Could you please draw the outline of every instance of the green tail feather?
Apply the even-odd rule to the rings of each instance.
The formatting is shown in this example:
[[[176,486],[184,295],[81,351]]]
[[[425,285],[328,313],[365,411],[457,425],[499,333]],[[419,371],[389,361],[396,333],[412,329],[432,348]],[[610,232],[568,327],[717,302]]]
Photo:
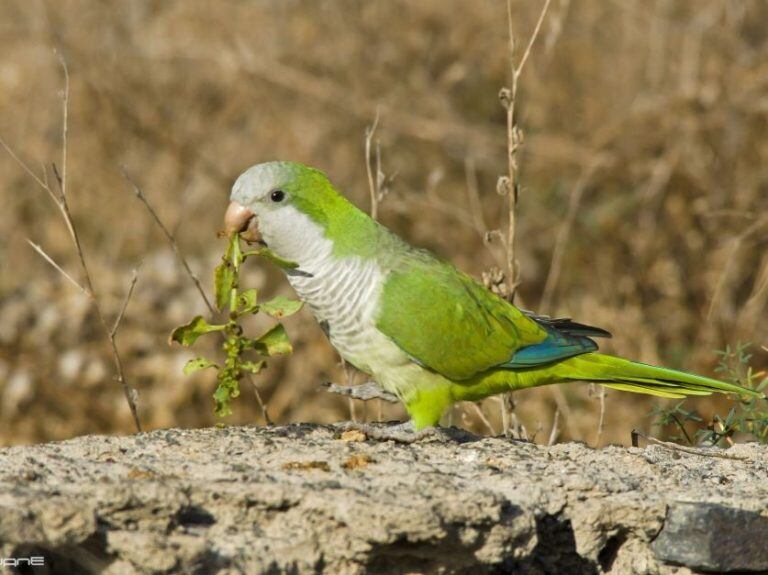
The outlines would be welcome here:
[[[588,353],[560,362],[553,367],[561,381],[583,380],[596,382],[614,389],[671,398],[681,398],[692,395],[697,396],[708,395],[715,392],[764,397],[761,393],[733,384],[681,371],[639,363],[613,356],[597,353]]]

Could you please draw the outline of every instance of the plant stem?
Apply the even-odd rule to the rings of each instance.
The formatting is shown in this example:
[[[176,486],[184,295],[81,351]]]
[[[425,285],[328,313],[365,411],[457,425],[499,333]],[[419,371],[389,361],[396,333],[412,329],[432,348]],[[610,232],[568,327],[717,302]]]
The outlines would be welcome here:
[[[177,258],[192,281],[204,303],[211,315],[215,315],[216,311],[206,294],[197,276],[191,268],[186,258],[182,252],[174,236],[164,224],[150,203],[141,189],[129,175],[125,169],[121,167],[121,172],[131,186],[135,195],[143,204],[170,244]],[[266,405],[251,374],[246,374],[245,377],[251,385],[266,424],[271,426],[273,423],[268,413]],[[223,333],[219,336],[225,337]]]

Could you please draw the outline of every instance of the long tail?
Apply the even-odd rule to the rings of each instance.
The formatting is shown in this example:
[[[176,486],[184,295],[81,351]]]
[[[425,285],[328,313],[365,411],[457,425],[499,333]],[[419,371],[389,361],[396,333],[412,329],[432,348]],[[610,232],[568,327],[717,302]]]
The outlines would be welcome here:
[[[681,371],[649,365],[599,353],[589,353],[573,357],[552,366],[553,375],[561,382],[578,380],[595,382],[614,389],[671,398],[682,398],[686,396],[703,396],[715,392],[764,397],[763,394],[737,385]]]

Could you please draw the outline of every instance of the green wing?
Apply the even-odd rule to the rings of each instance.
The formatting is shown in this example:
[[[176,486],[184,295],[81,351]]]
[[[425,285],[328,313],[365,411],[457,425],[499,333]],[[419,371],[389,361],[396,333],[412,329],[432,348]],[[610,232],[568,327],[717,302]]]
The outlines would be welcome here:
[[[417,362],[451,379],[462,380],[495,366],[507,363],[518,349],[543,342],[550,335],[542,326],[513,306],[450,265],[440,261],[423,252],[414,252],[390,272],[385,279],[377,328],[391,339]]]

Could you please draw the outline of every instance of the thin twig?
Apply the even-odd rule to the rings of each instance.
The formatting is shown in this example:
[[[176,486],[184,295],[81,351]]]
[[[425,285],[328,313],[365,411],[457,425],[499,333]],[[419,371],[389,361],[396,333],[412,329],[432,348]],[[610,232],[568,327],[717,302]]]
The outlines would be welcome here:
[[[64,73],[65,88],[62,97],[62,171],[60,180],[62,200],[66,200],[67,169],[68,147],[68,118],[69,96],[69,84],[70,82],[68,68],[65,59],[58,50],[54,50]]]
[[[500,411],[502,422],[502,432],[505,437],[510,437],[510,430],[509,413],[505,404],[504,398],[505,399],[504,395],[502,395],[497,397],[499,403]]]
[[[535,443],[536,438],[543,430],[543,425],[540,419],[537,423],[536,429],[534,431],[530,439],[530,443]]]
[[[474,158],[468,155],[465,158],[465,174],[466,188],[470,210],[470,218],[466,218],[466,210],[456,210],[452,213],[450,209],[445,210],[462,223],[474,229],[477,233],[500,269],[505,265],[504,254],[499,252],[493,240],[496,234],[500,234],[499,230],[489,230],[482,208],[476,167]],[[449,205],[451,203],[443,202]]]
[[[38,175],[34,173],[28,165],[22,160],[18,156],[10,146],[6,143],[2,137],[0,137],[0,144],[14,161],[43,189],[49,193],[53,193],[46,182],[41,179]],[[53,199],[58,202],[58,198],[53,194]]]
[[[41,246],[35,243],[28,238],[26,238],[27,243],[47,262],[60,273],[70,282],[76,287],[85,295],[90,298],[92,295],[86,288],[81,285],[71,276],[45,252]]]
[[[719,427],[719,432],[724,438],[729,445],[729,446],[733,446],[735,443],[731,437],[729,435],[725,434],[727,428],[723,425],[722,421],[718,420],[719,421],[716,421],[715,425]]]
[[[122,174],[131,186],[135,195],[143,204],[170,244],[175,255],[183,267],[195,286],[205,305],[212,315],[216,314],[216,310],[207,296],[197,276],[191,268],[186,258],[183,254],[174,236],[163,222],[141,189],[133,179],[129,175],[124,167],[120,168]],[[244,375],[252,387],[264,419],[267,425],[272,425],[273,423],[268,413],[266,405],[262,398],[255,381],[249,373]],[[220,337],[225,337],[221,332]]]
[[[680,430],[683,434],[687,442],[692,446],[694,442],[693,440],[687,431],[683,422],[679,419],[677,415],[671,413],[671,417],[675,424]]]
[[[47,193],[55,204],[66,221],[66,217],[61,200],[57,194],[53,190],[49,184],[47,174],[44,167],[42,171],[43,177],[42,179],[31,169],[29,165],[25,163],[5,141],[0,136],[0,144],[14,161]]]
[[[120,170],[122,174],[131,186],[137,198],[142,202],[152,218],[164,235],[170,244],[177,258],[184,268],[187,274],[191,279],[210,313],[215,315],[216,311],[205,292],[197,276],[191,268],[186,258],[181,251],[174,236],[164,224],[140,188],[127,172],[125,168],[121,166]]]
[[[524,441],[529,441],[529,437],[527,429],[523,423],[519,421],[519,420],[514,409],[514,405],[512,402],[511,408],[509,408],[511,423],[512,421],[512,427],[513,433],[516,438],[526,440]],[[505,396],[510,402],[513,396],[511,391]]]
[[[62,169],[60,173],[54,163],[53,168],[59,188],[59,195],[52,189],[48,182],[47,175],[44,170],[44,180],[37,176],[15,153],[4,141],[0,142],[9,154],[35,182],[47,192],[59,210],[64,220],[76,250],[85,284],[84,286],[78,282],[51,258],[41,247],[30,240],[27,240],[31,247],[68,280],[89,298],[94,309],[100,325],[109,343],[113,358],[117,381],[121,385],[137,431],[142,431],[136,404],[138,394],[126,381],[122,362],[112,329],[108,325],[106,319],[95,291],[80,239],[74,224],[67,198],[68,117],[69,95],[69,75],[66,62],[61,54],[56,52],[64,74],[65,83],[62,98]]]
[[[138,272],[143,262],[140,262],[133,270],[131,280],[127,292],[120,310],[115,320],[112,328],[110,332],[110,337],[115,338],[117,334],[118,330],[126,311],[138,279]]]
[[[60,193],[57,203],[63,216],[65,222],[70,236],[74,243],[82,266],[86,268],[83,251],[78,234],[74,226],[66,196],[64,191],[66,187],[66,181],[63,176],[59,173],[57,166],[53,162],[52,169],[59,187]],[[90,278],[86,276],[86,282],[90,284]],[[87,286],[92,293],[93,291],[92,285]]]
[[[565,393],[563,386],[557,385],[548,386],[549,391],[564,419],[564,426],[568,434],[572,438],[576,438],[578,435],[574,422],[574,418]]]
[[[357,373],[353,370],[352,366],[347,363],[342,356],[340,360],[341,365],[344,376],[344,386],[348,388],[354,387]],[[348,405],[350,416],[350,421],[357,422],[354,398],[350,396],[348,399]]]
[[[552,446],[556,441],[559,434],[559,426],[560,410],[556,409],[555,413],[552,427],[550,435],[547,444],[548,446]]]
[[[481,408],[477,403],[473,402],[469,402],[472,406],[476,414],[483,424],[487,427],[490,432],[492,436],[498,435],[495,429],[483,412]]]
[[[97,310],[97,314],[99,317],[102,328],[107,335],[111,349],[117,373],[117,381],[122,386],[132,414],[137,431],[142,431],[137,409],[137,405],[138,394],[135,389],[130,386],[125,379],[122,361],[116,342],[115,337],[111,336],[105,319],[97,303],[97,301],[94,297],[94,306]]]
[[[633,436],[638,436],[644,438],[647,442],[664,447],[671,450],[688,454],[706,457],[712,457],[724,459],[744,461],[749,461],[752,459],[747,457],[732,455],[715,451],[694,448],[682,446],[669,442],[662,441],[649,436],[636,429],[632,431]]]
[[[47,170],[45,165],[41,160],[40,162],[41,172],[43,175],[43,179],[45,184],[45,188],[49,190],[50,190]],[[57,198],[56,199],[54,195],[54,200],[58,199]]]
[[[366,167],[371,203],[371,216],[376,221],[378,213],[379,192],[378,185],[378,170],[374,176],[371,153],[371,144],[379,122],[379,111],[377,107],[375,118],[371,126],[366,127],[365,134],[365,147]],[[378,152],[377,157],[378,160]]]
[[[77,232],[76,232],[67,201],[67,175],[68,153],[68,129],[69,88],[70,82],[68,68],[65,59],[56,49],[55,53],[58,58],[64,74],[65,87],[62,96],[62,153],[61,157],[62,169],[60,175],[54,162],[53,166],[53,170],[60,188],[60,196],[58,204],[64,215],[64,219],[66,223],[70,234],[75,244],[83,267],[86,269],[83,252]],[[90,284],[90,276],[86,273],[86,281]],[[94,293],[93,286],[89,285],[89,290]]]
[[[58,57],[64,73],[65,81],[65,88],[62,97],[62,170],[60,175],[54,164],[54,171],[60,190],[59,206],[74,244],[81,266],[87,289],[100,324],[109,342],[113,357],[117,380],[123,389],[124,394],[133,418],[137,431],[142,431],[136,403],[138,394],[128,383],[124,375],[122,360],[111,329],[108,325],[95,291],[79,235],[73,221],[67,197],[68,118],[69,92],[69,74],[65,59],[57,52]]]
[[[595,443],[595,447],[599,447],[601,443],[602,437],[604,431],[604,427],[606,408],[606,390],[604,386],[600,386],[599,396],[600,406],[600,410],[598,424],[597,435]]]
[[[513,392],[509,392],[494,397],[499,403],[502,422],[502,430],[505,437],[512,437],[518,439],[522,438],[527,441],[529,436],[526,428],[519,420],[515,411],[515,404]]]
[[[500,194],[508,198],[508,222],[505,246],[506,250],[506,270],[509,295],[510,300],[514,301],[515,292],[519,282],[519,273],[515,247],[516,231],[516,212],[520,187],[520,178],[517,157],[517,153],[523,141],[523,135],[517,124],[515,109],[518,91],[519,79],[540,31],[551,0],[546,0],[519,64],[515,65],[515,38],[513,29],[511,0],[507,0],[507,17],[509,40],[509,51],[511,88],[502,88],[499,97],[507,112],[507,136],[508,174],[499,179],[497,189]]]
[[[534,30],[529,40],[522,58],[516,69],[515,74],[519,77],[531,52],[531,50],[538,36],[546,14],[548,10],[551,0],[546,0],[544,5],[541,11]],[[511,0],[508,0],[508,16],[510,24],[510,31],[511,29]]]

